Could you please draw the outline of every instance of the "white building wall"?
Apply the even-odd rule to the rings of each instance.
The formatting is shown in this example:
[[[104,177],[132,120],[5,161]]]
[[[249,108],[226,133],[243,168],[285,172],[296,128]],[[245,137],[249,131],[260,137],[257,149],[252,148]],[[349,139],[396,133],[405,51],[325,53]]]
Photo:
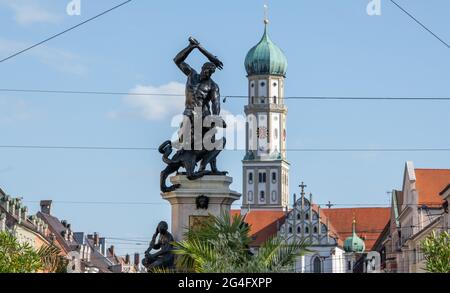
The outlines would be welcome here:
[[[344,273],[344,264],[345,262],[344,251],[338,247],[328,246],[313,246],[307,248],[314,252],[308,254],[304,256],[298,257],[295,266],[296,272],[301,273],[314,273],[314,261],[318,256],[321,261],[321,273]]]

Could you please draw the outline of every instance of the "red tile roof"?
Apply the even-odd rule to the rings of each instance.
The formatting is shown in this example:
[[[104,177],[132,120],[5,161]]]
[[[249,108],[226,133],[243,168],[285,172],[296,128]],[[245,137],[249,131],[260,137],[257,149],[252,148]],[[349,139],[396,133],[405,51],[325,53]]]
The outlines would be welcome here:
[[[326,224],[328,220],[330,235],[339,237],[338,243],[341,247],[345,239],[352,234],[352,226],[353,216],[355,216],[357,222],[356,227],[356,231],[359,236],[365,238],[366,250],[371,250],[374,244],[390,219],[390,208],[334,208],[332,209],[321,209],[321,216],[322,222]],[[259,246],[270,237],[276,235],[278,228],[285,222],[285,212],[281,211],[259,210],[253,210],[245,215],[245,222],[249,224],[251,228],[250,233],[254,240],[252,244],[255,246]],[[231,215],[240,214],[240,210],[232,210]],[[312,207],[316,210],[318,206],[314,205]]]
[[[285,217],[285,212],[281,211],[271,210],[251,210],[246,214],[244,219],[246,223],[250,224],[250,234],[253,240],[252,245],[259,246],[269,238],[273,236],[277,233],[279,227],[284,223]],[[240,214],[240,210],[232,210],[231,215]]]
[[[321,209],[321,213],[327,217],[332,225],[334,230],[339,236],[339,244],[352,234],[352,228],[353,216],[356,220],[356,232],[358,236],[364,239],[367,251],[371,250],[373,246],[385,227],[390,218],[390,208],[375,208],[368,207],[364,208],[343,208]]]
[[[441,205],[443,201],[439,194],[444,188],[450,184],[450,169],[415,169],[416,181],[416,188],[418,192],[418,205],[426,205],[430,206],[435,205]]]

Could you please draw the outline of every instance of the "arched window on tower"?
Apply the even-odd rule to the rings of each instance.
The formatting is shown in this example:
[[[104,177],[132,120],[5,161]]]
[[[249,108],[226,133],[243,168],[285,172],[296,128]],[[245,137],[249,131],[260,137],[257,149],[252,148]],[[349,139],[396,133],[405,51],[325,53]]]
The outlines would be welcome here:
[[[293,232],[292,226],[289,226],[289,234],[292,234]]]
[[[316,256],[313,261],[313,272],[316,273],[321,273],[322,271],[322,263],[319,256]]]
[[[253,201],[253,191],[248,191],[248,201]]]
[[[309,228],[307,225],[305,228],[305,233],[308,234],[309,234]]]
[[[318,232],[317,226],[314,226],[313,231],[313,233],[317,234]]]
[[[305,215],[305,219],[308,220],[309,220],[309,213],[306,213]]]
[[[301,234],[301,228],[299,225],[297,228],[297,233],[300,234]]]
[[[297,220],[300,220],[301,218],[301,217],[300,213],[297,213]]]
[[[248,183],[251,184],[253,183],[253,174],[251,171],[248,175]]]
[[[277,195],[276,191],[272,191],[271,196],[272,198],[271,199],[274,203],[277,199]]]

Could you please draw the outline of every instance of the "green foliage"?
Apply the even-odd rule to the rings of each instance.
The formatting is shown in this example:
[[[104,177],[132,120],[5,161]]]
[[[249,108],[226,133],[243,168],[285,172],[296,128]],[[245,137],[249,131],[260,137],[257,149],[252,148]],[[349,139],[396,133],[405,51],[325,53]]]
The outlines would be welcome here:
[[[426,271],[434,273],[450,273],[450,234],[447,232],[443,232],[438,235],[433,231],[426,239],[422,241],[421,246],[426,262]]]
[[[42,246],[37,252],[41,260],[43,266],[43,270],[47,272],[62,273],[66,273],[69,260],[60,255],[60,249],[53,245],[50,246]]]
[[[39,255],[28,243],[20,244],[17,240],[12,234],[5,232],[0,232],[0,273],[31,273],[39,271],[43,268],[43,264]]]
[[[189,229],[185,236],[186,240],[174,244],[179,248],[173,252],[178,254],[177,266],[179,270],[202,273],[252,273],[283,272],[291,270],[296,257],[306,252],[305,245],[299,242],[286,245],[280,238],[276,237],[270,239],[260,247],[259,251],[253,255],[249,249],[249,243],[251,242],[249,226],[245,223],[242,216],[236,215],[232,218],[228,213],[224,213],[219,217],[213,217],[200,228],[194,229]]]

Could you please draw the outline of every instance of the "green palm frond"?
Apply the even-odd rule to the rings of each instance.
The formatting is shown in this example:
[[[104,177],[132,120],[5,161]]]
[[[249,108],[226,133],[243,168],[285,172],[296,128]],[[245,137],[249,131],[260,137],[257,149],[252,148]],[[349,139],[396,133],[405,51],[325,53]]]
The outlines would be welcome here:
[[[268,272],[275,272],[282,271],[287,269],[295,263],[296,258],[309,252],[310,252],[306,247],[305,243],[298,241],[287,244],[282,238],[278,237],[273,237],[265,242],[260,248],[258,252],[253,261],[253,265],[259,268],[263,268],[263,271]]]
[[[185,239],[189,239],[210,240],[217,239],[219,234],[232,234],[236,233],[239,234],[244,243],[247,244],[249,243],[251,239],[248,235],[250,230],[250,228],[245,224],[244,219],[241,215],[234,215],[232,218],[229,213],[223,212],[219,217],[215,217],[210,214],[210,220],[206,221],[200,229],[189,229],[185,234]]]
[[[67,259],[60,255],[61,251],[59,248],[53,245],[45,245],[38,249],[37,253],[41,259],[44,269],[49,272],[53,272],[60,273],[65,272],[68,263]]]
[[[177,266],[178,270],[193,272],[234,273],[260,273],[290,271],[297,257],[309,252],[306,248],[306,244],[301,242],[295,242],[287,244],[282,238],[274,237],[265,242],[256,254],[251,254],[249,250],[249,245],[251,241],[250,232],[250,227],[246,225],[242,216],[236,215],[232,217],[227,213],[223,213],[220,217],[213,217],[201,227],[196,229],[190,229],[185,235],[185,240],[173,244],[177,248],[173,251],[177,256]]]
[[[192,239],[179,242],[175,244],[177,248],[172,252],[177,255],[182,255],[178,258],[179,260],[179,265],[186,268],[192,268],[198,272],[202,272],[202,267],[207,263],[214,263],[216,256],[216,252],[210,243],[205,241],[201,241],[198,239]]]

